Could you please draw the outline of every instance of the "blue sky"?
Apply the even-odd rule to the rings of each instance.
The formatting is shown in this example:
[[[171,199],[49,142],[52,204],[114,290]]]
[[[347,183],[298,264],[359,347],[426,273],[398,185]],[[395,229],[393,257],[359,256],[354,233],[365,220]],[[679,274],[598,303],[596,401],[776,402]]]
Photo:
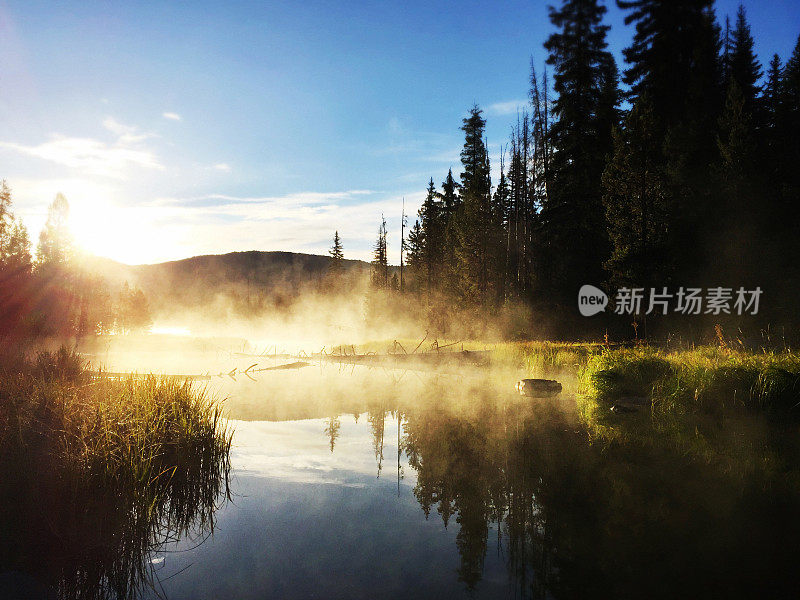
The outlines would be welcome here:
[[[460,173],[461,119],[474,102],[484,108],[494,163],[527,94],[530,57],[540,66],[546,57],[541,45],[551,31],[546,2],[261,2],[124,3],[0,1],[0,174],[12,187],[16,207],[35,239],[55,192],[64,192],[73,209],[72,223],[77,239],[90,251],[129,263],[152,262],[209,253],[254,249],[325,253],[335,228],[341,233],[347,258],[368,258],[382,212],[387,215],[393,261],[399,246],[399,216],[403,196],[409,212],[416,212],[430,176],[439,184],[451,166]],[[786,60],[800,35],[800,1],[755,2],[745,2],[762,64],[776,51]],[[609,43],[619,60],[633,33],[614,4],[608,2]],[[735,15],[737,2],[718,1],[717,16]]]

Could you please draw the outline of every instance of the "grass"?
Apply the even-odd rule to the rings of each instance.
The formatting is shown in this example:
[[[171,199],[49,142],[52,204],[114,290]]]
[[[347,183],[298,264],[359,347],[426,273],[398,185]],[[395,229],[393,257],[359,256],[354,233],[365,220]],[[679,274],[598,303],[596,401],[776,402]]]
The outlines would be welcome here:
[[[512,345],[520,355],[522,364],[527,372],[547,374],[562,371],[577,371],[588,361],[590,357],[602,351],[602,346],[598,344],[542,342],[521,342]]]
[[[667,352],[649,348],[605,351],[589,358],[581,375],[586,395],[597,400],[613,402],[632,396],[644,397],[652,401],[653,408],[661,411],[708,412],[712,413],[728,408],[745,408],[784,414],[800,414],[800,354],[792,352],[745,353],[705,347],[692,350]]]
[[[31,360],[19,357],[4,360],[0,372],[0,473],[3,483],[0,499],[4,510],[0,522],[0,539],[6,540],[0,555],[4,567],[31,574],[63,597],[135,597],[144,583],[154,583],[149,561],[150,552],[170,537],[213,528],[213,515],[218,503],[228,497],[230,433],[226,428],[219,404],[187,382],[153,376],[123,380],[91,379],[77,354],[63,348],[55,353],[43,353]]]

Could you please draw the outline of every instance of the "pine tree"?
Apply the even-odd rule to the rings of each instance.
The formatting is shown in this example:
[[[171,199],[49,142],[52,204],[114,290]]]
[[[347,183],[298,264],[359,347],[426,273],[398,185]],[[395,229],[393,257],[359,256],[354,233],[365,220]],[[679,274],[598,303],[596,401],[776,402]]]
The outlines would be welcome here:
[[[780,110],[781,90],[781,86],[783,71],[781,60],[779,54],[774,54],[770,62],[767,74],[767,80],[763,92],[763,99],[765,115],[765,121],[768,128],[775,129],[778,125]]]
[[[725,22],[725,26],[723,40],[723,53],[721,58],[722,74],[722,82],[726,90],[729,83],[730,77],[730,60],[732,44],[730,21],[730,17],[726,14]]]
[[[554,89],[559,94],[553,105],[555,121],[550,129],[550,142],[554,149],[550,166],[551,188],[541,212],[549,251],[541,258],[552,265],[552,278],[546,285],[548,295],[557,302],[571,297],[582,283],[601,280],[603,273],[602,267],[608,246],[604,211],[600,190],[600,183],[606,155],[611,149],[611,130],[616,124],[619,96],[613,57],[606,49],[606,34],[609,28],[601,22],[606,9],[595,0],[565,0],[559,10],[551,9],[550,20],[559,30],[550,36],[545,44],[549,54],[547,62],[554,67]],[[581,238],[581,244],[570,243]]]
[[[11,203],[12,205],[11,191],[4,178],[0,183],[0,228],[3,228],[5,223],[5,219],[11,212]]]
[[[503,299],[509,296],[510,288],[509,250],[508,246],[511,217],[511,192],[505,169],[505,151],[501,151],[500,178],[493,197],[493,217],[500,236],[498,240],[497,255],[498,281],[498,292]]]
[[[678,195],[687,201],[678,208],[686,211],[689,221],[696,220],[690,213],[699,196],[707,192],[697,187],[707,183],[707,171],[716,154],[716,125],[724,103],[723,64],[719,57],[721,44],[720,33],[713,10],[713,0],[617,0],[618,7],[629,11],[624,24],[636,23],[633,43],[622,52],[628,65],[622,81],[629,86],[628,99],[633,102],[645,93],[653,111],[656,140],[665,167],[677,176],[672,185]]]
[[[710,66],[697,62],[707,60],[696,53],[707,43],[702,38],[709,34],[709,15],[714,0],[617,0],[617,6],[630,12],[625,18],[625,25],[635,24],[635,32],[632,45],[622,51],[628,66],[624,73],[623,82],[630,87],[629,99],[634,100],[646,92],[655,115],[667,125],[673,124],[685,115],[687,105],[691,100],[689,91],[695,78],[708,76],[706,72],[694,73],[698,66],[705,70]]]
[[[764,129],[761,138],[763,146],[763,155],[759,163],[765,179],[769,182],[772,188],[773,200],[777,200],[780,194],[781,180],[784,167],[784,140],[785,122],[781,104],[781,90],[783,74],[782,64],[779,55],[774,54],[770,62],[766,80],[761,99]],[[772,218],[777,217],[774,213]]]
[[[519,119],[510,136],[510,151],[508,174],[509,199],[508,218],[506,237],[506,269],[508,273],[509,285],[508,294],[521,295],[528,291],[528,281],[526,269],[529,247],[526,228],[529,224],[526,214],[528,203],[527,195],[529,170],[528,166],[527,113],[523,112],[521,125]]]
[[[11,191],[4,179],[0,183],[0,272],[8,275],[21,273],[25,274],[30,271],[31,264],[30,243],[27,230],[22,222],[14,216],[12,209],[12,198]]]
[[[445,248],[445,226],[446,210],[443,204],[438,200],[439,196],[432,178],[429,182],[426,197],[419,211],[419,222],[421,230],[416,242],[420,253],[419,257],[422,268],[422,275],[425,290],[429,293],[437,287]]]
[[[673,212],[667,192],[666,179],[656,147],[657,131],[655,115],[645,96],[641,96],[627,116],[622,128],[614,132],[614,152],[603,174],[604,204],[606,208],[609,234],[612,245],[611,255],[606,264],[610,281],[616,285],[633,285],[648,287],[659,282],[663,286],[668,280],[672,265],[668,259],[668,240]]]
[[[749,25],[747,21],[744,7],[739,4],[736,23],[731,35],[730,50],[727,67],[728,79],[728,87],[733,81],[737,84],[744,103],[743,110],[755,118],[758,125],[759,113],[757,107],[758,97],[761,89],[758,83],[762,75],[761,66],[755,55],[754,48],[754,42]]]
[[[728,90],[725,109],[720,120],[720,134],[718,142],[726,182],[730,183],[753,179],[753,170],[756,159],[755,155],[754,132],[751,113],[747,110],[747,97],[740,88],[736,79],[732,78]]]
[[[783,74],[782,95],[782,101],[788,112],[796,112],[800,111],[800,37],[799,37],[791,56],[787,62]]]
[[[468,116],[463,119],[462,130],[466,138],[461,154],[463,169],[461,175],[462,205],[454,215],[456,236],[455,258],[458,272],[455,280],[456,292],[464,299],[481,304],[489,299],[496,280],[497,272],[493,251],[500,238],[493,219],[491,203],[491,184],[488,154],[483,136],[485,125],[481,109],[474,105]]]
[[[62,266],[68,264],[72,257],[72,237],[68,227],[69,207],[67,200],[62,194],[58,194],[48,208],[48,214],[46,223],[40,234],[37,250],[36,267],[41,268],[49,266]]]
[[[709,176],[718,158],[717,133],[719,118],[724,105],[723,64],[720,58],[721,32],[714,15],[711,0],[617,0],[618,6],[631,12],[625,18],[626,24],[635,23],[636,29],[632,45],[623,51],[628,66],[622,80],[630,86],[629,99],[636,103],[639,98],[646,97],[653,143],[648,159],[656,162],[660,173],[666,176],[664,193],[669,197],[665,204],[671,210],[668,260],[673,264],[665,270],[679,269],[689,278],[708,268],[698,256],[714,252],[714,244],[703,225],[712,222],[719,202],[715,183]]]
[[[796,218],[797,208],[800,203],[800,125],[800,36],[782,72],[779,96],[777,129],[779,168],[775,178],[779,186],[778,190],[774,234],[779,233],[782,240],[777,243],[777,257],[776,264],[787,272],[778,275],[781,280],[797,282],[800,278],[800,270],[797,265],[796,257],[800,254],[800,224]],[[794,306],[795,300],[796,286],[786,285],[787,305]]]
[[[424,234],[422,228],[418,219],[417,219],[409,231],[406,243],[406,263],[412,278],[412,284],[413,288],[429,291],[427,284],[427,274],[425,269],[424,252]]]
[[[31,249],[31,244],[27,230],[22,221],[12,215],[7,221],[7,226],[6,230],[1,236],[5,239],[0,239],[0,268],[9,271],[26,274],[30,272],[32,264]]]
[[[388,259],[387,248],[387,230],[385,217],[382,216],[381,223],[373,254],[372,269],[372,282],[374,287],[380,289],[387,289],[389,286]]]
[[[339,235],[337,230],[335,233],[333,240],[333,244],[329,252],[332,260],[330,262],[329,269],[330,273],[337,276],[342,274],[344,266],[344,260],[343,249]]]
[[[139,289],[135,287],[130,287],[126,281],[119,295],[116,322],[116,328],[119,333],[125,334],[141,332],[145,331],[152,326],[152,318],[147,300],[143,292]]]
[[[24,319],[29,313],[31,297],[30,290],[31,279],[30,275],[31,265],[30,244],[26,228],[14,215],[12,209],[12,194],[4,179],[0,184],[0,343],[5,341],[6,336],[23,335],[29,334]]]
[[[747,108],[747,99],[740,88],[736,78],[732,77],[729,85],[725,108],[720,118],[718,144],[721,162],[718,167],[720,199],[718,203],[715,218],[715,229],[726,237],[733,231],[740,242],[739,248],[748,247],[759,239],[763,232],[773,228],[769,223],[768,213],[772,212],[772,194],[765,194],[759,170],[760,150],[753,117]],[[715,261],[716,275],[722,282],[727,278],[732,282],[746,280],[758,272],[759,253],[730,251],[726,253],[718,253]],[[759,209],[753,210],[755,204]]]
[[[452,174],[452,169],[449,169],[448,174],[445,180],[442,184],[442,191],[439,196],[443,205],[444,220],[448,221],[452,215],[461,207],[461,199],[459,193],[460,187],[459,183],[455,180]]]
[[[462,205],[461,188],[457,180],[453,176],[451,167],[441,186],[441,191],[438,196],[440,201],[443,239],[442,240],[441,267],[440,274],[441,280],[437,288],[441,290],[455,291],[457,287],[457,271],[456,248],[458,244],[457,235],[457,220],[456,215],[460,213]]]
[[[486,123],[482,116],[482,110],[476,105],[471,108],[469,115],[463,119],[461,129],[466,137],[461,153],[461,159],[464,170],[461,174],[461,187],[465,202],[488,197],[491,187],[487,152],[483,137]]]
[[[796,169],[800,161],[800,36],[792,54],[786,63],[783,73],[780,89],[780,107],[782,118],[781,126],[783,142],[782,146],[784,163],[782,170],[785,183],[794,190],[791,194],[800,196],[800,169]]]

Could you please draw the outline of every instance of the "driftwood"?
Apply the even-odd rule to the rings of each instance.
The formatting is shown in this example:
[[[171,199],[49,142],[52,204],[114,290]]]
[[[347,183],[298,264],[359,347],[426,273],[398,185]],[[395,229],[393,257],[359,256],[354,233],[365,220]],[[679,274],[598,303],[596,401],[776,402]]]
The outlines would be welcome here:
[[[250,369],[251,372],[259,372],[275,370],[285,370],[298,369],[311,365],[307,362],[298,361],[300,362],[296,362],[275,366],[271,367],[267,367],[260,369]]]
[[[252,358],[273,359],[277,358],[284,359],[290,358],[292,355],[287,353],[267,354],[258,354],[238,352],[234,352],[233,355],[234,356],[242,358]]]
[[[436,352],[413,354],[398,353],[392,354],[355,354],[351,355],[337,354],[320,354],[319,358],[326,361],[343,364],[357,364],[371,366],[377,366],[400,367],[414,369],[424,369],[455,365],[485,366],[489,364],[489,351]]]

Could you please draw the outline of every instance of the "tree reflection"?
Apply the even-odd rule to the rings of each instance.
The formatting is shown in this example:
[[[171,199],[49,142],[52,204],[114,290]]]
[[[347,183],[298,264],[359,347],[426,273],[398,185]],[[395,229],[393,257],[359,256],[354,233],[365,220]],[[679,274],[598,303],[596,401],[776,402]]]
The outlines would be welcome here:
[[[339,416],[331,416],[326,421],[324,432],[328,436],[331,453],[334,451],[336,441],[339,436],[339,431],[341,427],[341,422]]]
[[[714,452],[692,453],[654,430],[647,415],[624,425],[638,436],[620,426],[609,440],[591,439],[587,428],[551,405],[520,400],[507,403],[476,399],[474,408],[458,410],[443,407],[441,403],[422,404],[406,414],[403,448],[418,477],[413,493],[427,517],[435,507],[446,528],[454,515],[459,527],[456,542],[460,558],[458,576],[468,589],[476,589],[482,577],[492,522],[502,531],[496,543],[507,563],[509,574],[521,597],[675,597],[715,591],[727,596],[757,595],[764,585],[777,595],[796,592],[800,579],[790,560],[793,552],[778,551],[778,547],[800,549],[800,524],[797,462],[791,465],[764,462],[773,444],[781,444],[781,455],[798,457],[796,440],[793,452],[786,452],[787,436],[770,428],[757,430],[750,452],[742,452],[742,437],[730,439],[726,432],[704,441]]]
[[[377,465],[377,475],[379,478],[382,470],[384,443],[386,409],[382,403],[371,406],[367,412],[367,419],[370,426],[373,438],[373,449]]]

